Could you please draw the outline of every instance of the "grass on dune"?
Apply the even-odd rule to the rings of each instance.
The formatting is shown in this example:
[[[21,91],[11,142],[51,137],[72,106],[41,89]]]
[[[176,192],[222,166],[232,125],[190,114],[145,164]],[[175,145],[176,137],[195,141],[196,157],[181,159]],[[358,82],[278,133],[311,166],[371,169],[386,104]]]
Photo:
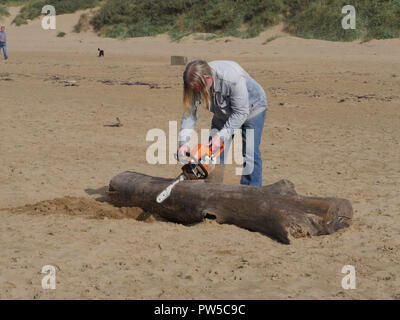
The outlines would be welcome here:
[[[42,15],[42,8],[46,5],[50,5],[54,6],[57,15],[59,14],[72,13],[83,9],[92,8],[98,6],[101,2],[98,0],[31,0],[27,1],[23,1],[24,5],[19,14],[15,18],[13,22],[18,26],[24,24],[28,23],[28,20],[32,20]]]
[[[5,17],[10,16],[10,14],[7,8],[4,7],[0,7],[0,17]]]
[[[151,36],[167,32],[173,40],[178,40],[187,35],[199,33],[207,33],[206,40],[220,37],[229,36],[244,38],[255,37],[268,27],[283,22],[287,32],[300,37],[322,39],[336,41],[344,41],[395,38],[400,37],[400,0],[352,0],[351,3],[346,0],[193,0],[56,0],[0,0],[0,7],[18,3],[24,5],[20,13],[13,21],[18,25],[22,24],[41,15],[41,8],[48,3],[56,8],[56,14],[69,13],[82,9],[99,7],[93,17],[83,17],[75,28],[77,32],[88,29],[88,23],[101,35],[108,37],[119,38]],[[343,18],[342,7],[349,4],[353,5],[356,10],[356,30],[343,30],[341,23]],[[0,14],[7,14],[5,9],[1,9]]]
[[[258,35],[269,26],[275,25],[280,22],[284,22],[289,33],[301,37],[322,39],[336,41],[351,41],[357,39],[379,39],[400,37],[400,0],[354,0],[350,3],[356,8],[356,29],[343,29],[341,22],[344,16],[342,9],[349,2],[342,0],[220,0],[167,0],[163,1],[153,0],[107,0],[92,20],[93,27],[105,36],[122,38],[127,37],[149,36],[161,33],[169,33],[172,39],[176,40],[193,33],[209,33],[207,40],[224,36],[231,36],[245,38],[253,37]]]

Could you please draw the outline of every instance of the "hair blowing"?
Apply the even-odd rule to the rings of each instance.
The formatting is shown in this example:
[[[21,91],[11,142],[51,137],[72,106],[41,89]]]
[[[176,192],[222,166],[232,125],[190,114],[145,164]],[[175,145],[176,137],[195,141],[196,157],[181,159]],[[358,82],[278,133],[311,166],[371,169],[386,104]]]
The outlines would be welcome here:
[[[203,60],[194,60],[188,63],[183,74],[183,78],[184,84],[183,101],[184,111],[190,114],[191,107],[194,102],[200,100],[202,105],[209,111],[211,107],[211,98],[209,93],[204,75],[211,75],[211,69],[207,62]],[[189,87],[189,84],[193,84],[195,83],[200,86],[200,90],[197,92],[193,90]]]

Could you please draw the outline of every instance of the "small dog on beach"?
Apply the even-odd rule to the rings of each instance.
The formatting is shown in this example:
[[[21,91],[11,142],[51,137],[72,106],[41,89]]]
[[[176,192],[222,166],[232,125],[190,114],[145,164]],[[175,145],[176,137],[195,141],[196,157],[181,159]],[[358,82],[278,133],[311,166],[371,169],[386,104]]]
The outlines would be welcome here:
[[[104,58],[104,50],[101,50],[99,47],[98,49],[98,57],[102,57],[103,56]]]

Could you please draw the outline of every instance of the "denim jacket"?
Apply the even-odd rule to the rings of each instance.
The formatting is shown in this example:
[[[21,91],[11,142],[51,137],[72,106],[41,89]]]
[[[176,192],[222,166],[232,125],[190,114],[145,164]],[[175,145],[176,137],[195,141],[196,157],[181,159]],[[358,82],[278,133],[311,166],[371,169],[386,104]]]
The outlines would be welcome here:
[[[256,115],[267,108],[267,98],[263,89],[240,65],[233,61],[221,61],[213,61],[209,63],[212,71],[213,81],[213,88],[210,90],[212,102],[210,111],[214,113],[214,117],[225,123],[223,127],[219,132],[220,137],[224,139],[229,139],[234,134],[235,130],[239,129],[246,120]],[[179,135],[179,145],[189,142],[192,133],[195,127],[201,102],[197,100],[191,107],[191,111],[189,115],[183,114],[181,124],[181,129]]]
[[[2,42],[0,42],[1,44],[5,44],[6,42],[6,33],[5,32],[1,32],[0,30],[0,40],[4,41]]]

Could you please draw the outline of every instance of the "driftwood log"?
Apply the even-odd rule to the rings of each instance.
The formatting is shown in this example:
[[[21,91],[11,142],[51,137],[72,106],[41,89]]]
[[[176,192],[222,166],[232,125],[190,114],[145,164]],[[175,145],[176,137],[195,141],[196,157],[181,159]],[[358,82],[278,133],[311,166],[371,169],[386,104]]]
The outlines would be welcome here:
[[[107,200],[115,205],[123,207],[139,207],[146,211],[156,214],[167,220],[184,224],[194,224],[202,221],[206,218],[216,219],[219,223],[232,224],[252,231],[259,232],[285,244],[290,244],[290,238],[295,238],[330,234],[340,229],[348,227],[351,223],[353,212],[351,204],[348,200],[337,198],[325,198],[301,196],[296,193],[293,183],[287,180],[283,180],[271,185],[259,187],[205,183],[201,181],[182,181],[175,186],[169,198],[159,205],[156,201],[156,196],[174,180],[172,179],[158,178],[134,172],[126,171],[114,177],[110,182]]]

